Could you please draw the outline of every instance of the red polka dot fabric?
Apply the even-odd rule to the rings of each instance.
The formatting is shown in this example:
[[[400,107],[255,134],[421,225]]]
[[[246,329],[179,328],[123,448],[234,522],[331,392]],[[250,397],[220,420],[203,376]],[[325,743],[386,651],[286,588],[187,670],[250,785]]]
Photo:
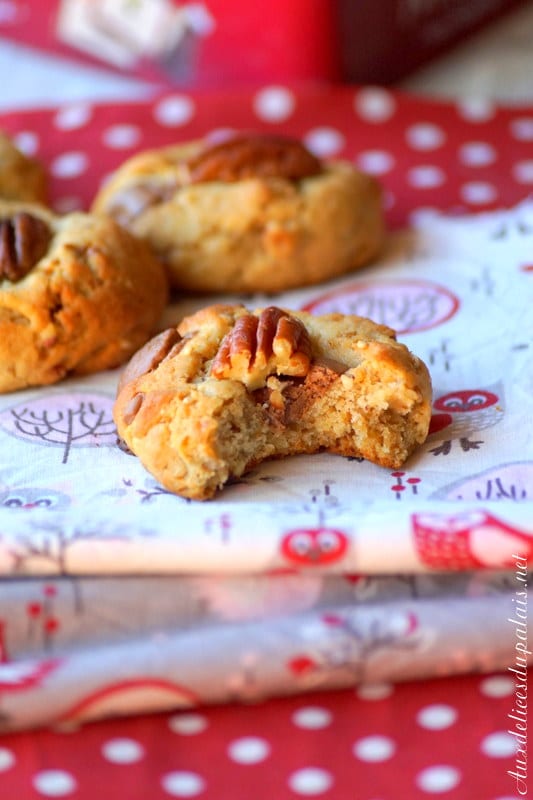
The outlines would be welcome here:
[[[0,797],[12,800],[47,798],[149,800],[198,797],[202,800],[279,800],[316,797],[326,800],[422,800],[437,796],[452,800],[509,800],[525,794],[517,772],[517,737],[512,735],[517,688],[512,673],[450,678],[399,684],[364,684],[357,689],[308,694],[251,705],[203,706],[171,713],[105,721],[84,726],[10,734],[0,738]],[[321,158],[347,157],[382,181],[389,226],[403,226],[437,210],[463,214],[513,206],[530,196],[533,183],[533,108],[498,109],[480,101],[457,105],[414,98],[380,88],[267,86],[223,95],[167,93],[136,104],[92,105],[84,103],[0,115],[0,126],[13,136],[22,150],[41,159],[50,168],[52,204],[60,212],[89,207],[99,186],[122,161],[140,150],[234,129],[274,131],[298,136]],[[393,472],[392,492],[416,492],[418,478]],[[433,551],[425,539],[428,560]]]
[[[319,157],[353,159],[363,170],[377,176],[386,188],[385,199],[389,224],[401,225],[432,209],[464,213],[512,206],[530,195],[533,184],[533,108],[502,109],[480,101],[468,101],[457,105],[415,98],[376,87],[355,88],[341,87],[296,89],[284,86],[267,86],[259,89],[218,94],[166,93],[146,102],[109,105],[92,105],[80,102],[54,109],[0,115],[0,126],[13,134],[21,149],[50,165],[53,205],[61,212],[89,206],[100,183],[118,165],[137,151],[205,135],[217,135],[225,129],[268,130],[299,136]],[[317,125],[317,119],[328,121]]]
[[[361,686],[357,691],[324,692],[248,706],[206,708],[92,724],[79,729],[68,728],[5,736],[0,741],[0,783],[3,797],[13,800],[64,798],[79,800],[113,797],[131,800],[168,800],[172,798],[200,798],[204,800],[248,800],[252,797],[291,800],[315,797],[327,800],[425,800],[442,797],[451,800],[508,800],[517,797],[516,766],[515,744],[508,717],[514,707],[515,682],[510,674],[493,674],[397,685],[379,684]]]

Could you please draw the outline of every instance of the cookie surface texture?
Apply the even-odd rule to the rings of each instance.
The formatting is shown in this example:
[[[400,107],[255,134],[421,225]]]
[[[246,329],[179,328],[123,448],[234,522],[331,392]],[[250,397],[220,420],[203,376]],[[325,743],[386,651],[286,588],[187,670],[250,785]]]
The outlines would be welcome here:
[[[427,435],[431,411],[431,382],[425,364],[395,340],[394,331],[364,318],[334,314],[319,316],[271,307],[250,312],[242,306],[217,305],[205,308],[153,339],[133,357],[122,375],[113,412],[120,436],[159,482],[170,491],[192,499],[210,499],[230,478],[239,477],[265,459],[321,451],[364,458],[387,468],[399,468]]]
[[[369,262],[380,251],[384,237],[380,187],[375,179],[360,172],[347,162],[321,162],[296,140],[270,136],[241,136],[216,145],[198,141],[139,154],[126,162],[102,189],[94,201],[93,209],[110,215],[148,243],[166,266],[171,284],[178,288],[198,292],[273,292],[318,283],[351,271]]]
[[[45,204],[47,200],[47,176],[44,168],[37,160],[25,155],[18,149],[7,135],[0,131],[0,198],[11,200]]]
[[[54,383],[69,374],[85,374],[118,366],[129,358],[157,329],[156,325],[167,299],[167,284],[164,270],[144,244],[136,240],[109,218],[79,213],[59,217],[40,206],[0,201],[0,392]]]

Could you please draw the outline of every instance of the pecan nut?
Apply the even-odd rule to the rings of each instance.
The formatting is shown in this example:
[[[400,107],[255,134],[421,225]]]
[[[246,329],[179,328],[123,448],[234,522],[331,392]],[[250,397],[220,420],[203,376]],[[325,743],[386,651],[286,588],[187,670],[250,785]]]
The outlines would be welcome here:
[[[52,233],[47,223],[40,218],[25,212],[19,212],[9,218],[0,220],[0,278],[15,282],[23,278],[45,254],[48,248]]]
[[[184,340],[175,328],[169,328],[155,336],[133,355],[123,372],[119,382],[119,391],[128,383],[136,380],[143,375],[155,370],[160,363],[178,346],[179,347]]]
[[[280,375],[302,377],[308,373],[311,364],[312,354],[309,336],[305,326],[296,318],[276,307],[272,306],[262,310],[258,316],[248,313],[238,318],[232,330],[225,336],[211,365],[210,375],[219,379],[227,378],[241,381],[249,391],[253,391],[265,385],[269,375]]]
[[[187,161],[189,183],[198,183],[212,181],[232,182],[253,177],[280,177],[295,181],[322,172],[321,162],[298,141],[287,137],[268,135],[251,135],[249,136],[237,136],[214,145],[207,146]]]

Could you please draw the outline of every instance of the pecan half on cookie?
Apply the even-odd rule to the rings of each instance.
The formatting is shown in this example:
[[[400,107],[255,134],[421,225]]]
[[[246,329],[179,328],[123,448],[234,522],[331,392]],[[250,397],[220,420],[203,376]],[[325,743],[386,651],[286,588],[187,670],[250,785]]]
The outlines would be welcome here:
[[[302,323],[290,315],[275,307],[270,307],[260,312],[259,316],[251,314],[244,315],[238,318],[232,330],[225,336],[211,365],[210,374],[217,378],[228,378],[241,381],[250,390],[262,387],[267,377],[273,374],[292,376],[305,376],[309,370],[311,359],[311,347],[307,331]]]
[[[336,314],[318,316],[271,307],[250,312],[241,306],[211,306],[183,320],[180,325],[136,357],[136,365],[147,367],[127,370],[118,391],[114,413],[119,434],[147,468],[168,490],[192,499],[208,499],[231,478],[237,477],[267,458],[322,451],[366,458],[384,467],[398,468],[427,436],[431,404],[431,384],[426,366],[395,339],[394,331],[363,318]]]
[[[247,178],[264,177],[274,177],[298,180],[318,174],[322,171],[321,162],[298,141],[279,136],[254,135],[231,137],[220,143],[212,145],[207,144],[196,154],[188,158],[186,162],[188,180],[192,183],[215,181],[233,182]]]
[[[35,265],[46,252],[52,235],[50,228],[44,220],[27,212],[19,212],[6,219],[0,219],[0,280],[6,279],[14,283],[24,277]]]
[[[271,292],[319,282],[362,266],[379,253],[384,237],[380,187],[374,179],[360,172],[348,161],[326,162],[316,157],[298,139],[260,134],[240,134],[220,142],[196,141],[142,153],[125,162],[97,195],[92,209],[111,215],[150,244],[167,269],[170,280],[175,287],[194,291]]]

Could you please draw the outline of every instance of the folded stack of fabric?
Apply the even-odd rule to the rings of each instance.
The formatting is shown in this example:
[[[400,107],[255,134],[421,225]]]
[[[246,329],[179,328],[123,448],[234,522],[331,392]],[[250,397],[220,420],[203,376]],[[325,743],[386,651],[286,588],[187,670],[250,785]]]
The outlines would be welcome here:
[[[271,87],[223,98],[168,95],[134,106],[77,106],[7,115],[0,121],[20,145],[50,166],[55,211],[88,207],[106,173],[134,151],[208,133],[211,128],[256,126],[300,136],[320,158],[348,157],[383,181],[390,227],[411,221],[411,228],[391,232],[381,257],[356,272],[321,284],[275,294],[176,296],[164,313],[169,325],[209,303],[244,303],[251,309],[273,304],[299,312],[358,314],[390,327],[428,366],[434,386],[429,437],[400,469],[380,467],[358,458],[320,453],[264,462],[203,503],[177,496],[160,485],[125,447],[118,446],[112,411],[121,368],[0,395],[0,437],[3,456],[0,474],[0,723],[3,730],[208,703],[244,701],[317,689],[511,668],[524,671],[530,657],[527,644],[527,590],[533,541],[532,493],[533,437],[526,423],[532,388],[531,332],[533,205],[525,197],[533,175],[525,154],[532,137],[533,118],[527,110],[501,111],[479,106],[454,107],[418,101],[377,89],[294,90]]]

